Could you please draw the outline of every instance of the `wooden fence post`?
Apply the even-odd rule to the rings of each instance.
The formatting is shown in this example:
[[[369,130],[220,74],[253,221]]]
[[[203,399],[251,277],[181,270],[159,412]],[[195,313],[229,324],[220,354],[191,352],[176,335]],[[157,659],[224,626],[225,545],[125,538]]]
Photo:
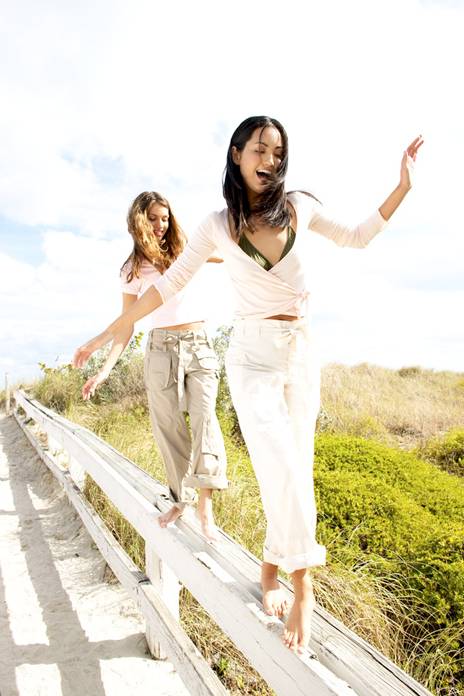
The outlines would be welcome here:
[[[71,477],[74,482],[78,488],[82,491],[84,490],[86,475],[85,470],[73,456],[69,456],[68,461],[68,470]]]
[[[179,621],[179,596],[181,585],[173,572],[159,557],[148,543],[146,543],[145,552],[145,571],[147,576],[150,580],[154,589],[160,597],[176,621]],[[166,659],[167,655],[163,650],[159,642],[153,634],[149,626],[147,626],[146,640],[151,654],[158,659]]]
[[[5,373],[5,411],[7,416],[11,415],[10,414],[10,393],[9,376],[9,372]]]

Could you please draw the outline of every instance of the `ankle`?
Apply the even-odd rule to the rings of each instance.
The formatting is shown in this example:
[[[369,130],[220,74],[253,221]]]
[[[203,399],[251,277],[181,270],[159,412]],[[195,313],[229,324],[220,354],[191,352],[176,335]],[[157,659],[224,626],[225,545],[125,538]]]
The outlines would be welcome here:
[[[199,492],[198,505],[199,509],[205,510],[206,509],[212,509],[212,493],[213,493],[212,489],[207,489],[201,488]]]
[[[313,595],[313,587],[311,575],[307,569],[302,569],[304,570],[292,572],[292,582],[294,590],[295,599],[300,600],[304,600],[311,599]]]
[[[277,579],[278,573],[278,566],[269,563],[263,562],[261,568],[261,578],[264,580],[268,580]]]

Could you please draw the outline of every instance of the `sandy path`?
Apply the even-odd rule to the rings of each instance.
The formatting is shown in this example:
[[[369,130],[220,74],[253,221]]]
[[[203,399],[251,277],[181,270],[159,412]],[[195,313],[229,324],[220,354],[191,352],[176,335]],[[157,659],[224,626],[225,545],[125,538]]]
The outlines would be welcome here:
[[[105,563],[56,480],[36,454],[13,419],[0,416],[0,696],[9,696],[189,696],[170,663],[154,661],[147,656],[143,622],[134,603],[119,584],[104,583]]]

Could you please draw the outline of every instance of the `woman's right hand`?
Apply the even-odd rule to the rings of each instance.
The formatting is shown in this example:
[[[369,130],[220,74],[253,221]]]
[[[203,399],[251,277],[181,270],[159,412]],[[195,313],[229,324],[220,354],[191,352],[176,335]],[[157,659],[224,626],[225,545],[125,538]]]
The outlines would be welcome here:
[[[101,371],[95,375],[87,380],[82,389],[82,396],[84,400],[89,400],[94,394],[97,388],[106,380],[108,375],[105,372]]]
[[[112,333],[107,329],[102,333],[92,339],[84,344],[75,351],[72,361],[72,365],[77,368],[83,368],[93,353],[107,344],[113,337]]]

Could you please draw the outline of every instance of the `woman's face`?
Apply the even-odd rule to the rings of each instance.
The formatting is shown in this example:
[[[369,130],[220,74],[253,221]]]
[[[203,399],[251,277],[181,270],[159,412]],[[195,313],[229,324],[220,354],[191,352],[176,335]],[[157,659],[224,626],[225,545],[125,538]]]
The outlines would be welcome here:
[[[236,147],[232,146],[232,157],[235,164],[239,166],[242,177],[247,189],[248,196],[251,201],[263,192],[269,182],[269,175],[275,173],[279,167],[283,156],[283,146],[281,134],[274,126],[256,128],[251,137],[240,152]]]
[[[147,218],[152,227],[153,232],[159,241],[162,239],[166,233],[169,225],[169,209],[157,202],[152,202],[147,211]]]

